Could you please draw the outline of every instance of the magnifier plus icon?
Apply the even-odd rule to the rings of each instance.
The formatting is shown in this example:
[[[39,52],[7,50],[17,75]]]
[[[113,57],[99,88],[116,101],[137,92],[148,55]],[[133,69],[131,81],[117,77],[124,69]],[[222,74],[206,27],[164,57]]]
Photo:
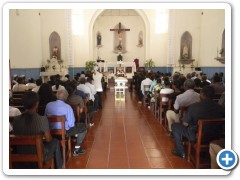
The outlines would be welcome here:
[[[228,150],[224,149],[220,151],[217,156],[217,162],[218,164],[222,169],[229,170],[233,168],[234,168],[238,161],[238,157],[236,153],[232,150]]]

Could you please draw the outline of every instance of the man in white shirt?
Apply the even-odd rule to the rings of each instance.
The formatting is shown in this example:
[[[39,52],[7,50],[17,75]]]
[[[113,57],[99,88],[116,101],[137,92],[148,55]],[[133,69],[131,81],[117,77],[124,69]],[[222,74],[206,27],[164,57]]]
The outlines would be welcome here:
[[[27,91],[28,89],[28,88],[24,83],[24,79],[21,77],[20,76],[17,80],[18,83],[13,86],[12,90],[13,92],[20,91]]]
[[[94,85],[92,83],[92,78],[88,77],[87,80],[88,81],[84,84],[90,88],[92,93],[94,97],[94,102],[93,100],[94,106],[94,110],[95,112],[98,108],[99,98],[96,90]]]
[[[102,94],[103,90],[102,83],[103,74],[98,71],[98,66],[95,66],[94,69],[95,72],[93,74],[93,81],[94,79],[93,84],[94,85],[98,95],[99,99],[98,104],[98,108],[101,109],[102,109]]]
[[[174,90],[170,88],[170,84],[171,85],[169,81],[165,81],[164,84],[165,82],[165,87],[164,88],[160,90],[160,94],[170,94],[174,92]],[[162,102],[167,102],[168,100],[167,96],[166,98],[165,96],[162,100]]]
[[[33,78],[29,78],[28,81],[29,82],[25,85],[29,88],[27,89],[32,89],[36,87],[37,86],[34,79]]]
[[[187,107],[192,104],[200,101],[200,97],[198,93],[197,93],[193,90],[195,86],[194,80],[188,79],[184,82],[184,87],[185,91],[184,93],[177,96],[174,105],[174,111],[172,110],[168,110],[166,114],[166,115],[168,122],[169,129],[170,133],[172,132],[172,128],[171,127],[174,122],[177,123],[179,123],[179,109],[182,107]]]
[[[94,100],[94,95],[93,95],[91,90],[90,87],[85,84],[86,81],[85,78],[80,78],[80,83],[77,87],[77,89],[82,91],[86,94],[89,94],[89,100],[95,101]]]
[[[42,80],[41,79],[37,79],[36,81],[36,85],[38,85],[31,90],[37,93],[42,83]]]
[[[144,86],[147,85],[151,85],[152,84],[152,80],[150,79],[148,73],[145,77],[145,78],[141,83],[141,89],[143,96],[145,92],[144,91]]]

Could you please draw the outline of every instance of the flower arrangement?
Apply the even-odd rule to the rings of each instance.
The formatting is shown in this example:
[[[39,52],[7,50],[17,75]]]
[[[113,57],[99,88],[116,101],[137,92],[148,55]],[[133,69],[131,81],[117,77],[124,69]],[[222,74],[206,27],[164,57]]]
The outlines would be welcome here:
[[[52,68],[55,72],[56,69],[56,66],[54,65],[53,64]]]
[[[86,61],[85,66],[85,70],[89,72],[92,72],[94,68],[94,66],[98,65],[97,64],[96,61],[90,60],[88,61]]]
[[[124,77],[125,74],[124,69],[125,68],[118,68],[116,72],[116,76],[120,77]]]
[[[49,65],[47,64],[44,66],[46,71],[47,70],[49,69]]]

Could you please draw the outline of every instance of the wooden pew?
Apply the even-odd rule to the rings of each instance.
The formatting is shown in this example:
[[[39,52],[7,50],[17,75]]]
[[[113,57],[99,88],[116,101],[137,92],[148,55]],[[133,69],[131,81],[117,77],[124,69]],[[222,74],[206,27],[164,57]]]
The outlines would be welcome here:
[[[62,148],[63,164],[63,168],[66,168],[67,159],[71,157],[71,137],[67,137],[66,135],[65,124],[65,116],[48,116],[47,119],[48,117],[49,124],[54,123],[61,123],[61,129],[50,129],[51,135],[55,137],[59,137],[60,144]],[[51,128],[51,125],[50,126]]]
[[[41,135],[36,135],[32,136],[28,135],[24,136],[20,135],[10,135],[9,140],[9,168],[12,169],[13,167],[13,163],[16,162],[35,162],[38,164],[38,168],[41,169],[45,169],[49,168],[53,169],[54,167],[54,157],[53,157],[49,160],[46,162],[44,162],[43,147],[43,136]],[[36,148],[36,153],[34,154],[24,154],[14,153],[13,149],[17,147],[18,146],[30,146],[28,145],[35,146]]]
[[[210,163],[209,146],[210,142],[217,139],[224,138],[225,136],[224,127],[225,129],[225,119],[223,118],[217,118],[215,119],[200,119],[198,122],[198,129],[196,142],[189,142],[188,151],[188,160],[193,163],[193,164],[196,169],[203,168],[210,168]]]

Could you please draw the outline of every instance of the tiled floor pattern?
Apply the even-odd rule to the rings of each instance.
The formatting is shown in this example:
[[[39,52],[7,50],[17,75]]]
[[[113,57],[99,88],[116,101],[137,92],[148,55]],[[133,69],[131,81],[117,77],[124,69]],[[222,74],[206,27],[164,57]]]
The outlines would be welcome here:
[[[83,143],[82,147],[86,149],[87,153],[78,157],[73,157],[68,160],[67,168],[76,169],[84,169],[82,168],[91,169],[139,169],[163,168],[170,169],[190,169],[194,167],[185,159],[178,158],[171,155],[171,151],[174,147],[174,140],[170,138],[164,128],[157,121],[150,110],[137,102],[135,95],[135,93],[126,92],[126,101],[115,101],[114,90],[108,89],[106,93],[103,97],[104,101],[104,106],[102,110],[97,112],[94,116],[94,121],[95,125],[89,129],[86,137]]]

